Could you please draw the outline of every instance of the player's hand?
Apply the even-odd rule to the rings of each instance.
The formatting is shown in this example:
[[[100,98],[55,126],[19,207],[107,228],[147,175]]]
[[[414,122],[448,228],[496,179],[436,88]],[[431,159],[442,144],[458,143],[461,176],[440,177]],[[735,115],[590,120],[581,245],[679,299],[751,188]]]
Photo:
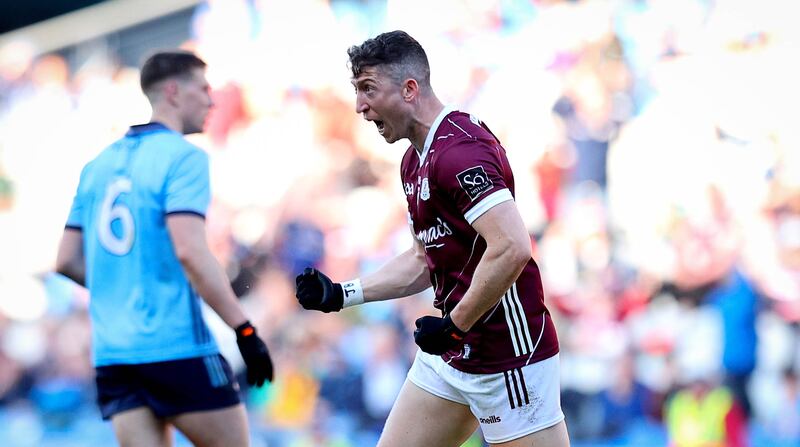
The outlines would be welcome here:
[[[306,268],[302,273],[296,277],[296,297],[303,308],[317,310],[324,312],[340,311],[343,307],[343,289],[340,283],[333,283],[327,276],[315,269],[311,268]]]
[[[260,387],[266,381],[272,382],[274,373],[272,360],[266,345],[260,337],[256,334],[256,330],[248,321],[236,328],[237,344],[240,352],[246,365],[246,374],[248,384]]]
[[[426,353],[437,355],[441,355],[458,346],[462,343],[466,333],[455,326],[448,313],[444,318],[429,316],[425,316],[416,320],[416,329],[414,332],[414,338],[417,345]]]

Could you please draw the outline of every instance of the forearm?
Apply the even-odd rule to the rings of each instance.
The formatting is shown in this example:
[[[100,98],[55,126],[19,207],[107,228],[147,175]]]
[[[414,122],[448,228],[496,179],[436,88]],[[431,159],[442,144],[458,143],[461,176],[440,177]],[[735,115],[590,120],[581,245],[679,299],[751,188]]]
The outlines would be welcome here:
[[[82,231],[74,228],[66,228],[59,245],[55,266],[55,271],[85,287],[85,278],[86,268],[82,244]]]
[[[192,285],[204,300],[223,320],[230,327],[234,329],[246,321],[248,321],[230,286],[229,279],[212,254],[208,251],[203,251],[181,261],[185,272]]]
[[[361,278],[365,302],[393,299],[413,295],[431,287],[430,278],[424,255],[412,248],[392,259],[375,272]]]
[[[471,285],[458,305],[451,311],[450,316],[456,326],[462,330],[467,331],[488,311],[498,303],[504,293],[509,289],[519,276],[530,258],[519,251],[497,247],[488,247],[476,268]]]

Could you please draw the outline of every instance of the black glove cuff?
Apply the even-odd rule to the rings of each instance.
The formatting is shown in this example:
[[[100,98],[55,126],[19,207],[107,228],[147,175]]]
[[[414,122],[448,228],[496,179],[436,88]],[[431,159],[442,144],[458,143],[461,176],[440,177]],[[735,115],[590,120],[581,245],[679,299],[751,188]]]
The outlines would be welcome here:
[[[248,320],[243,323],[235,328],[235,332],[238,340],[239,339],[255,335],[256,330]]]
[[[465,337],[467,333],[459,329],[453,322],[449,313],[444,318],[445,327],[447,328],[447,331],[453,339],[460,341]]]

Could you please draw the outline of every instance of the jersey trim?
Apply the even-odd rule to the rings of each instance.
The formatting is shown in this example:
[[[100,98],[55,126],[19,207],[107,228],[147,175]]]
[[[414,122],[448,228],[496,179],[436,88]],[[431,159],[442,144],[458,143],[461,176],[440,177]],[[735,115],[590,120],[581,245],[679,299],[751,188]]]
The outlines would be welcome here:
[[[206,216],[202,213],[197,211],[191,210],[174,210],[176,211],[171,211],[164,213],[168,216],[175,215],[194,215],[203,218],[204,220]]]
[[[204,356],[203,359],[212,387],[216,388],[227,385],[229,382],[219,357],[216,355]]]
[[[448,119],[448,122],[455,127],[465,134],[467,137],[472,139],[475,138],[464,129],[458,125],[453,121],[450,119]]]
[[[431,146],[433,142],[434,137],[439,126],[446,116],[456,109],[452,106],[445,106],[436,118],[433,123],[428,133],[425,141],[423,150],[419,157],[419,166],[422,166],[425,160]]]
[[[535,344],[532,349],[527,361],[525,365],[527,366],[530,362],[533,357],[533,355],[540,343],[543,336],[544,330],[546,323],[546,313],[542,313],[542,323],[540,333],[536,343]]]
[[[473,241],[471,251],[469,256],[466,262],[458,275],[456,283],[450,291],[445,297],[442,302],[442,307],[445,308],[446,303],[448,299],[458,286],[461,278],[466,268],[470,263],[475,253],[475,248],[478,241],[480,237],[480,234],[476,234],[475,238]],[[443,277],[442,284],[444,288],[444,282],[445,278]]]
[[[159,122],[151,122],[146,124],[136,125],[130,126],[129,130],[125,134],[126,137],[138,136],[142,134],[147,133],[161,131],[174,132],[163,124]]]
[[[69,229],[73,230],[82,231],[82,227],[81,225],[67,224],[66,226],[65,224],[65,229]]]
[[[479,217],[490,209],[499,204],[514,199],[509,189],[503,188],[487,196],[476,205],[471,208],[464,216],[468,223],[471,224]]]

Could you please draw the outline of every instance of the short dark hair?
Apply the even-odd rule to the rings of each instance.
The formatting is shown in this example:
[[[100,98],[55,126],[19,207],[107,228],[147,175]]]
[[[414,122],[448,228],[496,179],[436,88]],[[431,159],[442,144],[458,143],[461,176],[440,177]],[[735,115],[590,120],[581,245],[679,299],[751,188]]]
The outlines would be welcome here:
[[[176,50],[174,51],[164,51],[156,53],[149,57],[143,65],[140,74],[140,83],[142,90],[146,93],[157,83],[163,80],[174,77],[183,77],[188,76],[193,69],[206,67],[206,63],[196,55],[187,51]]]
[[[430,67],[425,51],[417,41],[404,31],[398,30],[384,33],[365,41],[360,45],[350,47],[347,52],[349,57],[349,64],[354,78],[359,76],[366,67],[380,67],[390,78],[399,83],[410,77],[414,78],[424,87],[430,87]]]

